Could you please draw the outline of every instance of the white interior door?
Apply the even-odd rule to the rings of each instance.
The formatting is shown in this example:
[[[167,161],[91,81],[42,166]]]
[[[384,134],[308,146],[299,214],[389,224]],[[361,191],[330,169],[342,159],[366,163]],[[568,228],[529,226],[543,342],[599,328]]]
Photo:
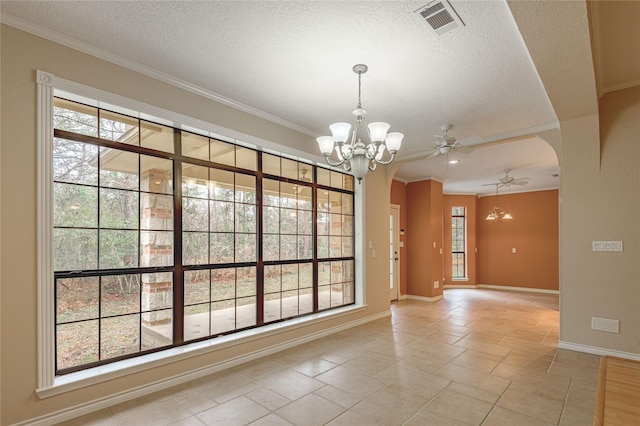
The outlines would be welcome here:
[[[390,269],[390,300],[397,300],[399,297],[399,287],[400,277],[399,258],[400,254],[399,249],[399,233],[400,229],[399,220],[399,206],[395,205],[391,205],[390,212],[390,249],[389,253]]]

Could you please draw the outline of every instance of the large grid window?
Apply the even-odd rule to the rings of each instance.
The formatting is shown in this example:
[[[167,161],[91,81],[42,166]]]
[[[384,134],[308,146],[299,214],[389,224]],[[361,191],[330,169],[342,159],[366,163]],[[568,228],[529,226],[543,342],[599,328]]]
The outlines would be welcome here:
[[[56,375],[274,322],[354,303],[353,199],[353,177],[300,162],[63,99],[54,98],[53,184],[53,223],[55,303]]]
[[[452,221],[452,245],[451,249],[452,253],[452,279],[461,279],[466,278],[466,264],[465,260],[466,256],[466,233],[465,224],[466,220],[465,213],[465,207],[458,207],[454,206],[451,211]]]

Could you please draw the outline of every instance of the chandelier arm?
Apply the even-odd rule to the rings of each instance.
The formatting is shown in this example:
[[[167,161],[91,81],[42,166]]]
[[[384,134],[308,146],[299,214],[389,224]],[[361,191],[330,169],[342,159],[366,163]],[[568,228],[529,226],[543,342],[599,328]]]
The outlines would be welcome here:
[[[370,171],[374,171],[376,169],[377,165],[378,164],[374,161],[370,161],[369,163],[368,170]]]
[[[378,160],[374,159],[375,162],[383,165],[387,165],[394,161],[395,157],[395,152],[394,154],[390,154],[390,156],[389,160]]]
[[[346,163],[349,160],[343,158],[342,160],[337,162],[333,162],[329,157],[329,155],[325,154],[324,157],[325,157],[325,161],[330,165],[334,167],[337,167],[342,165]]]

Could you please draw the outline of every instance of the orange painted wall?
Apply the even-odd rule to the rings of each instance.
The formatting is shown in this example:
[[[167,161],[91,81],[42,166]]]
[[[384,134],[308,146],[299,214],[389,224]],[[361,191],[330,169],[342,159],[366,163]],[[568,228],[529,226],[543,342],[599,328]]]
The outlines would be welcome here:
[[[479,232],[478,261],[478,284],[483,284],[559,290],[559,237],[558,214],[558,190],[551,190],[516,194],[499,195],[499,205],[509,211],[515,219],[508,221],[500,221],[492,222],[484,220],[484,217],[496,203],[496,196],[482,197],[479,202],[478,219]],[[512,253],[512,248],[516,248],[516,253]]]
[[[407,224],[407,196],[406,185],[402,182],[393,179],[390,194],[390,203],[395,204],[400,206],[400,229],[405,231]],[[407,294],[407,269],[406,248],[401,246],[399,250],[400,254],[400,295]],[[399,237],[401,243],[406,244],[406,235],[401,234]]]
[[[442,283],[438,289],[433,289],[433,281],[442,281],[442,256],[439,251],[442,247],[443,226],[442,213],[443,203],[442,184],[431,180],[408,183],[406,189],[407,210],[406,219],[405,238],[407,266],[407,294],[416,296],[429,297],[434,297],[442,294]]]
[[[478,210],[479,198],[474,195],[444,195],[444,270],[445,284],[450,285],[454,284],[471,285],[477,284],[477,254],[475,249],[478,247]],[[466,269],[467,279],[453,281],[452,276],[452,257],[451,252],[452,240],[451,217],[451,210],[453,206],[466,208],[466,236],[467,248]]]

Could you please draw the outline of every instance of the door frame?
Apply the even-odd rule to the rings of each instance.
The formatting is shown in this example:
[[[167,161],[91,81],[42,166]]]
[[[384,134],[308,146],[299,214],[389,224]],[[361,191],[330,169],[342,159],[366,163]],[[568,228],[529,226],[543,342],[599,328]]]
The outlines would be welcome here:
[[[390,299],[391,301],[400,299],[400,240],[400,205],[390,204],[390,239],[394,239],[390,243],[390,247],[393,247],[395,254],[393,264],[393,270],[390,270],[390,281],[393,276],[395,288],[390,288]],[[391,235],[391,221],[393,218],[393,235]],[[390,252],[390,262],[391,260],[391,250]]]

